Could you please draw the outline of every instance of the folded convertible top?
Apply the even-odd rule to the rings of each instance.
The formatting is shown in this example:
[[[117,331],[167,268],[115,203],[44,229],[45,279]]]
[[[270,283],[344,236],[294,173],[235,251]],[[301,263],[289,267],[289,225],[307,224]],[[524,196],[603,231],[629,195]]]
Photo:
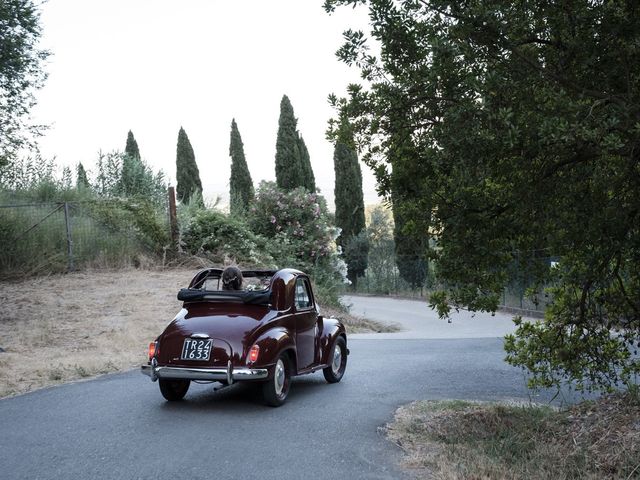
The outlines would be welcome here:
[[[236,291],[232,290],[214,291],[201,290],[199,289],[187,288],[179,291],[177,296],[178,300],[187,302],[192,301],[234,302],[239,303],[265,305],[270,305],[271,295],[271,290],[249,291]]]

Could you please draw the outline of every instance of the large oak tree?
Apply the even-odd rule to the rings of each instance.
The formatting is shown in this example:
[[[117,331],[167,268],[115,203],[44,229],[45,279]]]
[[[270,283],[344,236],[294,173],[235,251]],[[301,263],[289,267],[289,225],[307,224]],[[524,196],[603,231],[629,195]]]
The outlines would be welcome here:
[[[410,171],[413,194],[404,211],[414,233],[435,237],[428,251],[443,289],[431,296],[431,303],[445,317],[453,305],[478,310],[495,310],[504,287],[515,276],[525,278],[533,293],[546,286],[551,299],[544,322],[521,322],[515,335],[507,338],[508,361],[531,371],[531,386],[551,386],[566,378],[585,388],[608,388],[640,373],[640,359],[635,353],[640,341],[640,47],[640,3],[633,1],[576,0],[565,2],[535,2],[524,0],[327,0],[325,6],[329,12],[340,5],[366,4],[371,18],[371,34],[381,53],[374,56],[364,32],[345,31],[346,42],[339,52],[340,59],[361,69],[365,86],[350,85],[348,100],[333,99],[352,119],[365,160],[376,171],[381,192],[393,196],[393,170]],[[404,154],[398,156],[394,133],[405,134]]]

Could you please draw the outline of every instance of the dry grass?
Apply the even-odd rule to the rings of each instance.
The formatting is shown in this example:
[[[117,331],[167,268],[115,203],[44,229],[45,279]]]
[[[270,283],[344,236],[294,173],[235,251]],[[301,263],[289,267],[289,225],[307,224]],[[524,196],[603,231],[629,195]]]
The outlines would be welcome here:
[[[22,393],[46,386],[106,373],[131,369],[146,361],[146,348],[180,309],[181,303],[175,298],[179,288],[186,286],[195,272],[193,267],[165,270],[143,270],[95,271],[26,279],[20,281],[0,282],[0,347],[5,351],[0,353],[0,397]],[[375,331],[385,327],[377,323],[355,318],[340,312],[340,316],[350,332]],[[325,315],[331,314],[330,309],[322,309]]]
[[[341,319],[348,333],[381,333],[396,332],[402,330],[398,323],[384,323],[352,315],[340,310],[322,305],[321,308],[321,313],[324,317]]]
[[[578,479],[640,479],[640,398],[636,392],[605,397],[593,402],[585,402],[562,412],[546,406],[515,405],[461,402],[415,402],[399,409],[392,424],[387,426],[386,435],[406,452],[404,463],[419,478],[448,479],[527,479],[535,480]]]

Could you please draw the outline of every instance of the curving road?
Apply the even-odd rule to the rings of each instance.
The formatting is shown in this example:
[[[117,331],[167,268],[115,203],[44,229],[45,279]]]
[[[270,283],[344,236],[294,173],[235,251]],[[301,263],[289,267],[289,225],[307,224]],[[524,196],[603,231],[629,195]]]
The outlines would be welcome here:
[[[504,399],[530,400],[522,372],[503,363],[502,339],[496,338],[512,326],[508,316],[469,319],[455,318],[451,324],[436,320],[423,302],[375,298],[349,297],[354,313],[366,313],[372,318],[404,324],[405,331],[397,334],[351,335],[349,364],[343,381],[333,385],[326,384],[321,373],[295,379],[288,401],[282,408],[263,407],[254,388],[238,385],[215,393],[210,385],[193,385],[184,402],[169,404],[162,399],[157,386],[136,371],[46,389],[0,401],[0,478],[5,479],[190,479],[305,479],[401,479],[407,476],[396,466],[400,453],[378,430],[390,420],[397,406],[419,398]],[[533,400],[545,401],[551,397],[547,391]]]

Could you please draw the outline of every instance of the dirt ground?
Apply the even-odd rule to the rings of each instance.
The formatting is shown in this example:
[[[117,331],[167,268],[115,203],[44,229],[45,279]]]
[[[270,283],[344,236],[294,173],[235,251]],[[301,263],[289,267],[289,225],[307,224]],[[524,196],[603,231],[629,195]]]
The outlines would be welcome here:
[[[0,398],[30,391],[42,387],[111,372],[128,370],[146,362],[147,345],[165,328],[182,306],[176,297],[179,288],[186,287],[196,270],[183,268],[167,270],[144,270],[92,271],[25,279],[21,281],[0,282]],[[381,331],[382,325],[342,314],[323,307],[323,315],[338,314],[345,323],[349,332]]]

